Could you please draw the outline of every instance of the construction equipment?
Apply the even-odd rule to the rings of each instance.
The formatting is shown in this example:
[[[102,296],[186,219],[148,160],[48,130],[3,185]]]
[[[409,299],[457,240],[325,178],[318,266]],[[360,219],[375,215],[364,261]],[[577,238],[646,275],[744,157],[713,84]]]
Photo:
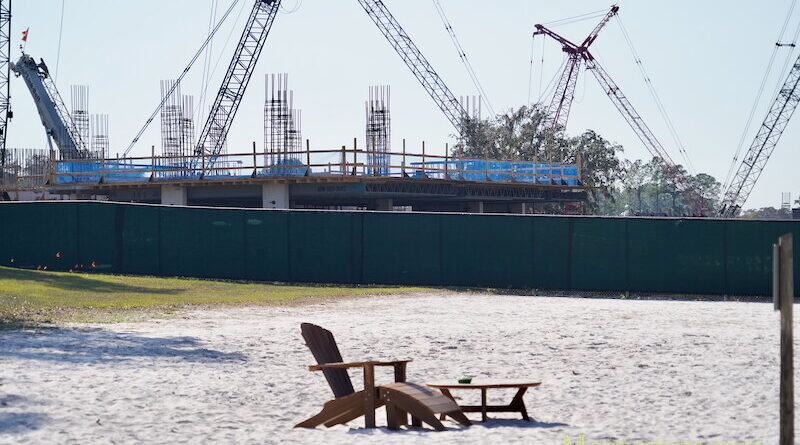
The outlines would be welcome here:
[[[10,63],[11,41],[10,37],[11,33],[11,0],[0,0],[0,180],[5,173],[6,155],[6,147],[8,120],[12,117],[12,113],[10,109]]]
[[[535,25],[537,30],[533,35],[548,35],[560,43],[564,52],[568,54],[568,59],[558,83],[552,100],[548,108],[545,126],[565,128],[569,115],[579,72],[584,59],[594,59],[588,49],[608,22],[618,13],[619,7],[615,4],[580,45],[576,45],[540,24]]]
[[[535,35],[546,35],[560,43],[564,52],[568,54],[568,59],[549,107],[545,125],[556,128],[563,129],[566,125],[574,95],[575,87],[581,66],[585,64],[588,71],[592,73],[606,93],[653,157],[658,159],[663,163],[665,175],[676,187],[696,215],[705,215],[708,211],[703,198],[693,189],[684,174],[652,132],[621,90],[588,49],[604,27],[619,11],[619,7],[615,4],[580,45],[575,44],[541,24],[537,24]]]
[[[786,80],[780,89],[775,99],[746,154],[725,191],[719,213],[723,217],[736,217],[749,196],[765,167],[797,107],[800,102],[800,92],[798,88],[800,84],[800,58],[799,56],[790,71]]]
[[[86,143],[82,139],[73,119],[63,101],[44,61],[40,59],[38,64],[30,55],[23,53],[16,63],[10,63],[10,68],[18,77],[22,77],[32,96],[45,129],[51,149],[53,141],[58,149],[62,159],[78,159],[85,158],[88,154]]]
[[[212,167],[216,160],[216,156],[222,152],[229,131],[247,87],[281,4],[281,0],[256,0],[231,61],[206,121],[200,133],[195,150],[196,155],[210,155],[209,162],[205,163],[205,167]]]
[[[401,58],[454,127],[459,135],[463,134],[465,125],[470,119],[470,115],[447,86],[418,48],[381,0],[358,0],[360,4]]]

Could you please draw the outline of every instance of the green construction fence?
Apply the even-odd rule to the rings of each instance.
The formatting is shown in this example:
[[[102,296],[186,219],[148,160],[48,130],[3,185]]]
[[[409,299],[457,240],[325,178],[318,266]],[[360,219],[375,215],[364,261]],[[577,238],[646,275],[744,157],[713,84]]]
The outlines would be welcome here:
[[[586,291],[767,296],[771,294],[771,246],[781,234],[792,233],[800,240],[800,221],[762,221],[666,218],[634,218],[453,214],[258,210],[173,207],[97,202],[0,203],[0,265],[53,270],[87,270],[126,274],[291,282],[549,289]],[[795,249],[796,296],[800,293],[800,249]]]

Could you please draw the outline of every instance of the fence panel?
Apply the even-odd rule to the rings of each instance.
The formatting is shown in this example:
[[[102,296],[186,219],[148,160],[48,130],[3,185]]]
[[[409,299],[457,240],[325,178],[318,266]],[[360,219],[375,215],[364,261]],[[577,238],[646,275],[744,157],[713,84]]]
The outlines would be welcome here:
[[[444,278],[442,282],[449,285],[479,286],[505,288],[525,288],[534,286],[534,251],[532,219],[523,217],[484,216],[470,215],[442,215],[442,257]]]
[[[533,255],[535,267],[534,273],[535,288],[563,290],[570,288],[570,261],[572,219],[564,217],[546,217],[532,218],[534,238],[533,245]]]
[[[121,247],[120,263],[118,267],[122,273],[145,275],[164,275],[161,269],[160,252],[160,215],[161,207],[131,205],[118,207],[122,214],[120,219]]]
[[[0,203],[0,265],[65,271],[82,264],[86,270],[150,275],[324,283],[434,285],[456,285],[567,290],[625,291],[768,296],[771,292],[771,246],[778,236],[791,231],[800,241],[800,221],[769,221],[521,216],[253,210],[168,207],[89,202]],[[795,272],[800,277],[800,247]],[[800,278],[795,290],[800,296]]]
[[[600,218],[575,218],[572,222],[571,271],[571,289],[584,290],[625,290],[627,285],[626,280],[627,269],[626,256],[626,221],[622,219]]]
[[[442,284],[441,271],[441,216],[428,214],[400,214],[372,213],[363,215],[363,281],[367,283],[400,284],[418,284],[437,285]]]
[[[247,210],[244,215],[245,221],[245,234],[244,253],[246,261],[246,277],[251,280],[272,281],[290,281],[288,224],[289,212],[271,211],[253,211]]]
[[[361,273],[355,268],[354,255],[361,256],[360,243],[354,242],[353,235],[354,227],[360,225],[360,219],[357,214],[334,212],[289,212],[289,255],[290,281],[324,283],[359,283]]]
[[[725,270],[725,233],[726,223],[712,220],[654,219],[631,219],[627,221],[628,239],[629,290],[644,292],[666,292],[708,294],[722,294],[726,293]]]

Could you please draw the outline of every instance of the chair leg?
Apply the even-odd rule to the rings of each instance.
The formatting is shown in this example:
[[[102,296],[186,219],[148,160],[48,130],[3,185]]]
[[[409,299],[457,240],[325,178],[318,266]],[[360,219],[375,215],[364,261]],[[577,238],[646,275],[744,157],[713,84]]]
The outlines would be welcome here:
[[[420,419],[415,416],[412,415],[411,418],[411,425],[415,427],[421,427],[422,425],[422,423]]]
[[[451,417],[455,420],[462,425],[467,426],[471,426],[472,422],[467,418],[463,412],[459,411],[453,411],[455,412],[446,413],[446,415]]]
[[[389,403],[385,405],[386,410],[387,424],[389,430],[399,430],[400,426],[398,420],[398,409],[393,403]]]

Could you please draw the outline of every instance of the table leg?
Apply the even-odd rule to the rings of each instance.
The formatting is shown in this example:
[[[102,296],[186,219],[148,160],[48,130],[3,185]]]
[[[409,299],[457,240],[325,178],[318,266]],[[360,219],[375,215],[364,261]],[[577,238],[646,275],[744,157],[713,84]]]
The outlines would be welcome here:
[[[517,393],[514,397],[509,407],[514,410],[518,411],[522,416],[523,420],[530,421],[527,411],[525,406],[523,397],[527,390],[527,387],[519,388]]]
[[[485,422],[488,420],[487,411],[487,389],[482,387],[481,392],[481,405],[482,421]]]
[[[440,390],[444,395],[452,400],[458,405],[458,403],[455,398],[449,390],[450,389],[445,388],[441,388]],[[446,418],[446,413],[445,415],[444,413],[440,415],[440,420],[445,420]]]

